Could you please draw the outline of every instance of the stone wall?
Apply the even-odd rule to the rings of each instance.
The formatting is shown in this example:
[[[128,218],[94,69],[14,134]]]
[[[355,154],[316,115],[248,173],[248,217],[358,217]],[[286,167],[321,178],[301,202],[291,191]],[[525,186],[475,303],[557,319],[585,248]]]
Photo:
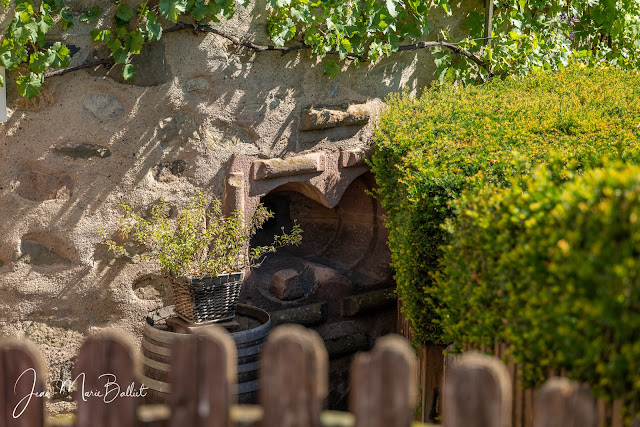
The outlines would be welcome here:
[[[160,198],[180,206],[199,188],[210,196],[223,197],[227,164],[234,155],[264,159],[285,158],[317,151],[364,150],[370,145],[373,123],[386,95],[407,86],[414,93],[433,79],[434,66],[428,51],[404,52],[373,66],[347,70],[334,79],[323,77],[322,66],[302,52],[281,55],[275,52],[258,53],[236,46],[219,36],[182,31],[163,35],[162,40],[148,47],[136,61],[137,74],[133,84],[124,84],[117,69],[98,67],[47,79],[43,93],[31,102],[19,97],[8,73],[9,122],[0,125],[0,335],[29,337],[44,349],[53,379],[65,373],[85,334],[112,325],[139,339],[146,313],[166,303],[165,282],[154,275],[158,271],[154,265],[116,260],[101,243],[100,227],[110,233],[115,229],[121,201],[143,212]],[[240,9],[234,20],[218,24],[225,32],[267,45],[265,1]],[[65,40],[74,53],[71,66],[104,57],[105,51],[90,42],[90,26],[78,22],[70,34],[53,34],[51,40]],[[460,35],[464,14],[457,10],[451,19],[436,10],[433,15],[438,26],[451,26],[453,39]],[[95,4],[108,8],[111,1],[70,1],[75,14]],[[4,32],[10,16],[0,16],[0,29]],[[436,27],[426,39],[436,38]],[[480,10],[480,2],[471,5]]]

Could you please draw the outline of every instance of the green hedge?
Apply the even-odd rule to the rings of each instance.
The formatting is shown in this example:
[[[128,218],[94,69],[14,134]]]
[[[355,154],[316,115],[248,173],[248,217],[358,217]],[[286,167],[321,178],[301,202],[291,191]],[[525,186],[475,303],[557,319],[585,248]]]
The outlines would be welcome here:
[[[441,270],[436,274],[437,294],[444,305],[440,312],[447,339],[457,343],[493,344],[495,340],[506,343],[529,384],[540,384],[550,368],[565,369],[569,377],[590,384],[598,395],[613,399],[622,398],[628,402],[627,410],[633,415],[640,402],[640,251],[640,167],[615,163],[612,167],[592,169],[560,185],[552,172],[545,167],[536,168],[532,176],[513,183],[511,188],[484,187],[473,192],[465,191],[455,204],[458,214],[455,220],[448,222],[451,234],[441,260]]]
[[[640,74],[610,69],[582,69],[574,67],[555,73],[539,73],[525,78],[491,82],[485,85],[460,88],[445,87],[430,89],[418,99],[405,95],[392,96],[377,125],[372,165],[378,184],[382,203],[387,213],[386,223],[390,233],[390,246],[399,294],[418,343],[428,341],[443,342],[442,333],[435,310],[439,303],[434,297],[431,273],[437,270],[441,253],[439,247],[446,243],[447,236],[441,225],[454,214],[449,202],[457,197],[465,187],[475,187],[484,181],[504,185],[513,172],[526,174],[528,171],[515,171],[514,152],[529,160],[532,165],[548,161],[551,151],[558,152],[559,174],[560,179],[569,171],[600,165],[602,156],[607,155],[635,162],[640,160]]]

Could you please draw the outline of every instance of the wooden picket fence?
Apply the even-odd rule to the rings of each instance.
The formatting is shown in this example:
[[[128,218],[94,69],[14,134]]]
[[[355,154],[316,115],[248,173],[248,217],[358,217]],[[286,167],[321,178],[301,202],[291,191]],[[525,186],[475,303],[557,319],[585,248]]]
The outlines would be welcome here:
[[[498,360],[507,360],[506,371],[510,380],[511,399],[512,403],[511,422],[511,427],[536,427],[536,415],[534,407],[536,391],[523,386],[521,367],[508,355],[508,349],[506,344],[496,343],[492,346],[484,346],[477,348],[466,345],[461,346],[465,352],[474,351],[495,356]],[[623,427],[623,404],[622,400],[607,401],[603,399],[597,399],[595,404],[596,412],[596,423],[593,427]],[[551,369],[547,373],[547,378],[565,378],[565,372]],[[444,358],[444,368],[454,360],[456,356],[447,354]]]
[[[442,416],[446,427],[512,427],[525,424],[534,427],[620,427],[624,425],[622,417],[622,406],[619,401],[613,403],[613,410],[606,410],[604,401],[594,399],[587,385],[571,381],[563,377],[553,377],[548,380],[536,391],[518,389],[521,385],[512,383],[514,364],[505,365],[499,358],[479,352],[470,351],[461,355],[449,355],[445,361]],[[631,424],[631,427],[640,427],[640,417]],[[526,400],[526,408],[522,406],[522,400]]]
[[[73,420],[54,420],[47,417],[45,406],[46,388],[46,374],[41,354],[34,344],[26,340],[0,340],[0,427],[39,427],[48,425],[86,427],[131,427],[136,426],[159,427],[259,427],[406,427],[412,424],[416,394],[414,383],[415,355],[408,343],[399,336],[389,336],[378,339],[372,352],[356,354],[352,366],[350,412],[334,412],[321,410],[328,391],[328,353],[319,335],[298,325],[283,325],[272,331],[262,350],[259,372],[260,384],[259,405],[234,405],[234,391],[237,373],[236,349],[233,340],[225,330],[215,327],[193,334],[182,334],[171,347],[171,389],[169,405],[142,405],[144,390],[137,380],[139,372],[138,348],[122,334],[115,331],[106,331],[89,337],[80,348],[74,368],[73,378],[77,378],[74,396],[77,406]]]
[[[171,358],[172,372],[169,405],[142,405],[143,384],[137,383],[139,364],[137,347],[123,335],[115,331],[106,331],[89,337],[80,349],[74,369],[76,410],[74,420],[55,420],[48,418],[45,410],[46,374],[40,353],[34,344],[26,340],[0,340],[0,426],[13,427],[71,426],[82,427],[231,427],[406,427],[420,425],[412,422],[417,398],[415,380],[416,356],[406,340],[394,335],[378,339],[372,351],[355,355],[351,372],[350,412],[334,412],[321,410],[328,391],[328,354],[321,339],[315,332],[296,325],[282,325],[272,332],[263,348],[260,364],[260,405],[234,405],[234,389],[236,382],[236,347],[226,331],[217,327],[182,336],[173,344]],[[442,417],[444,427],[512,427],[514,409],[513,388],[509,368],[497,358],[475,352],[447,358],[442,389]],[[551,378],[531,399],[532,427],[597,427],[600,423],[598,407],[587,387],[562,378]],[[632,426],[640,427],[640,418]]]

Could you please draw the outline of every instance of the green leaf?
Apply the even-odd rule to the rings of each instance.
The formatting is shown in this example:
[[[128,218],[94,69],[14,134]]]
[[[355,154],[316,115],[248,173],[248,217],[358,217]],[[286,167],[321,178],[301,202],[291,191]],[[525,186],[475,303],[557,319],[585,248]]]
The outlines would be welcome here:
[[[173,22],[177,22],[177,20],[180,14],[186,12],[187,0],[160,0],[158,7],[161,16]]]
[[[5,84],[4,79],[2,75],[0,75],[0,87],[4,87]]]
[[[19,12],[23,12],[27,14],[28,15],[33,15],[34,13],[33,3],[29,0],[24,0],[20,1],[16,1],[16,11]]]
[[[46,34],[55,24],[54,20],[53,19],[50,15],[46,14],[47,15],[41,15],[38,20],[37,23],[37,27],[40,33]]]
[[[327,60],[323,65],[324,75],[333,78],[337,77],[340,71],[340,67],[339,66],[335,61],[331,60]]]
[[[24,62],[28,60],[28,54],[26,49],[23,45],[12,49],[9,45],[0,47],[0,65],[4,65],[8,70],[14,69]],[[8,40],[4,39],[3,44]]]
[[[127,81],[131,81],[135,77],[136,71],[135,73],[135,68],[133,64],[127,64],[123,67],[122,74],[123,78]]]
[[[128,58],[128,52],[125,48],[122,48],[118,49],[112,53],[114,60],[117,63],[126,63],[126,62]]]
[[[100,41],[102,36],[102,32],[100,29],[96,28],[92,30],[91,30],[90,34],[92,41],[96,42]]]
[[[47,51],[42,51],[31,54],[29,62],[29,66],[32,71],[37,74],[42,74],[49,66],[55,57],[55,53]]]
[[[107,30],[103,30],[95,29],[91,31],[91,36],[93,41],[98,42],[103,42],[107,44],[112,40],[114,39],[113,35],[111,31],[112,30],[105,29]]]
[[[344,38],[340,41],[340,44],[343,50],[347,52],[351,52],[352,51],[352,47],[351,43],[348,39]]]
[[[446,63],[449,57],[449,53],[441,51],[437,51],[432,53],[432,55],[434,59],[434,63],[439,70],[441,66]]]
[[[70,9],[66,7],[63,7],[60,11],[61,20],[62,24],[62,30],[71,29],[74,27],[73,21],[73,17],[72,13]]]
[[[31,98],[35,97],[42,89],[43,77],[42,75],[37,75],[32,72],[28,75],[19,77],[16,81],[18,85],[18,90],[20,94],[24,97]]]
[[[71,52],[68,47],[60,42],[56,42],[47,50],[53,55],[53,59],[50,66],[54,68],[60,68],[69,66],[71,58]]]
[[[157,22],[157,15],[155,11],[150,11],[147,16],[146,24],[146,28],[148,32],[148,39],[151,41],[156,41],[160,39],[162,35],[162,25]]]
[[[20,44],[25,44],[29,41],[36,43],[38,38],[38,27],[35,21],[28,21],[30,22],[17,24],[13,34],[13,38]]]
[[[135,16],[135,11],[130,7],[126,4],[120,4],[117,9],[116,12],[116,17],[124,21],[128,22],[129,20]]]
[[[112,51],[110,52],[114,52],[118,50],[122,47],[122,43],[120,39],[115,38],[111,38],[110,40],[106,42],[107,47]]]
[[[87,23],[90,23],[96,21],[100,16],[102,12],[102,8],[95,6],[93,6],[79,16],[80,21]]]
[[[211,14],[215,15],[218,11],[217,5],[213,1],[205,4],[203,0],[196,0],[192,9],[191,12],[192,17],[197,21],[205,21],[210,20]]]
[[[133,31],[129,33],[129,34],[125,42],[125,48],[133,54],[138,54],[140,53],[145,41],[143,34],[137,31]]]
[[[128,31],[126,27],[122,26],[121,27],[117,27],[115,31],[115,36],[120,39],[126,39],[124,38],[128,35]]]

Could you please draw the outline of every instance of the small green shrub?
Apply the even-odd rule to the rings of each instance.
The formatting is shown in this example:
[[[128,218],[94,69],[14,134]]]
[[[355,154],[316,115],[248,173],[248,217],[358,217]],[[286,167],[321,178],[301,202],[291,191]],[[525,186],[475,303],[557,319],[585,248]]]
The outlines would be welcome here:
[[[435,311],[439,304],[433,293],[431,273],[437,270],[441,253],[439,247],[447,242],[447,235],[440,225],[455,214],[448,202],[457,198],[464,188],[473,188],[486,182],[498,185],[508,185],[511,174],[527,174],[529,170],[517,170],[513,155],[516,151],[532,165],[549,162],[552,151],[556,153],[557,172],[562,180],[572,171],[600,165],[603,155],[631,162],[640,161],[640,74],[612,69],[571,67],[559,72],[543,72],[517,79],[495,80],[483,86],[431,88],[418,99],[405,95],[392,96],[377,125],[372,168],[375,174],[390,236],[389,241],[399,294],[417,342],[442,342],[442,334]]]
[[[598,395],[613,399],[624,398],[632,415],[640,402],[640,216],[640,167],[617,163],[609,167],[589,170],[559,186],[555,172],[545,167],[537,167],[530,177],[512,181],[511,188],[484,187],[474,192],[465,191],[455,203],[456,218],[448,221],[449,241],[441,259],[442,266],[435,279],[442,307],[439,311],[447,339],[457,343],[492,344],[496,341],[506,343],[530,385],[540,383],[550,368],[565,369],[569,377],[590,384]]]
[[[210,202],[201,192],[197,192],[187,207],[181,209],[176,218],[170,218],[170,208],[163,202],[153,206],[150,221],[136,214],[129,205],[121,204],[125,214],[120,220],[118,230],[126,239],[130,233],[136,241],[144,245],[150,252],[141,255],[141,259],[157,261],[162,270],[181,276],[196,278],[240,271],[247,266],[257,266],[262,258],[268,253],[274,252],[279,248],[286,245],[298,245],[302,239],[302,228],[296,223],[289,234],[284,232],[280,235],[276,235],[271,245],[251,248],[248,259],[243,253],[251,238],[273,214],[260,203],[248,224],[243,224],[243,213],[237,210],[228,217],[223,216],[220,200],[214,199]],[[104,239],[108,246],[117,255],[130,256],[126,249],[111,239]]]

